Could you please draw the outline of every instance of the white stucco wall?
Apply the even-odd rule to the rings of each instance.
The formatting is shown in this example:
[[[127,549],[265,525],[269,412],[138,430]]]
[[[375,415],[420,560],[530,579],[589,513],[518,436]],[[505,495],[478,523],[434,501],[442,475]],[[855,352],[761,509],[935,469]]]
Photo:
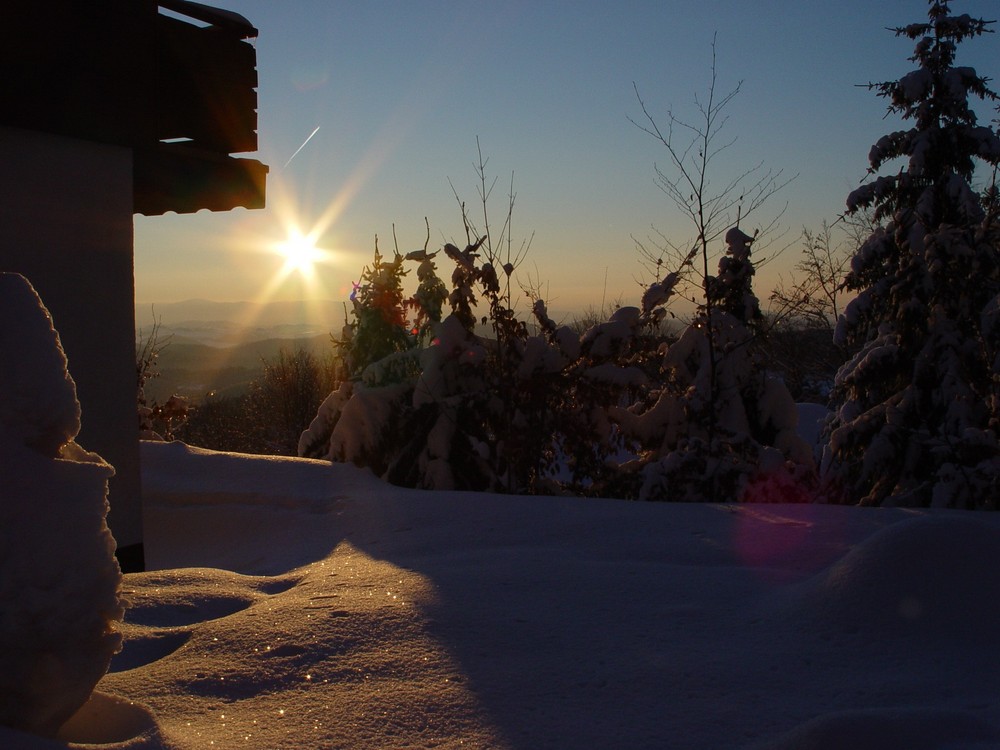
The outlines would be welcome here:
[[[116,468],[109,489],[111,509],[108,521],[120,547],[142,543],[142,529],[135,368],[132,149],[21,130],[0,127],[0,270],[20,272],[30,280],[49,310],[61,338],[82,407],[82,430],[76,441],[86,449],[97,452]]]

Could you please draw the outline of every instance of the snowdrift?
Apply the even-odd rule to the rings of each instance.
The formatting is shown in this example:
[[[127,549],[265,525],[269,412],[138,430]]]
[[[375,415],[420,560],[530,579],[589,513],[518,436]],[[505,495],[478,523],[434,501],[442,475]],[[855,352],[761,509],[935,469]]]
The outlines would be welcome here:
[[[58,744],[0,729],[3,747],[203,748],[618,748],[982,748],[1000,745],[1000,655],[989,639],[997,621],[995,551],[1000,543],[1000,520],[992,515],[799,505],[763,506],[657,504],[399,490],[350,465],[214,453],[173,443],[142,445],[147,501],[147,558],[157,570],[125,576],[125,644],[88,705],[64,727]]]

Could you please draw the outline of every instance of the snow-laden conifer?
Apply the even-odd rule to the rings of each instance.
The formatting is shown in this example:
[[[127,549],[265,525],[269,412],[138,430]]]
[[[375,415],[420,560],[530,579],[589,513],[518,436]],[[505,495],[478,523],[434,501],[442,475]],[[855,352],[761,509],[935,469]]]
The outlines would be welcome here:
[[[915,39],[914,70],[898,80],[871,85],[911,127],[882,136],[870,151],[870,176],[892,162],[902,162],[896,174],[879,176],[849,194],[847,213],[868,209],[880,225],[855,253],[845,286],[858,293],[838,322],[835,339],[856,352],[837,374],[833,396],[836,411],[829,425],[824,471],[832,499],[843,503],[970,507],[995,503],[1000,457],[998,440],[997,365],[998,341],[995,314],[1000,286],[1000,236],[996,223],[995,200],[986,200],[976,185],[976,162],[995,168],[1000,161],[1000,139],[990,128],[979,124],[969,98],[993,102],[997,97],[973,69],[955,65],[957,44],[990,31],[987,21],[950,13],[949,1],[931,0],[927,21],[895,29],[897,35]]]

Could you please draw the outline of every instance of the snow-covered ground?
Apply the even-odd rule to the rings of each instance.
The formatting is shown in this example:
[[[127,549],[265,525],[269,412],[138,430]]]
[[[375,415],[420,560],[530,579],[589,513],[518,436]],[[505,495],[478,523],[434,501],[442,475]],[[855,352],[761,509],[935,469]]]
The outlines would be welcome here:
[[[145,748],[621,748],[1000,748],[1000,651],[997,647],[1000,521],[996,515],[799,505],[690,505],[412,491],[393,488],[354,466],[209,452],[177,444],[144,443],[148,573],[126,575],[125,643],[88,704],[64,727],[58,742],[0,729],[0,747],[38,749],[60,747]]]

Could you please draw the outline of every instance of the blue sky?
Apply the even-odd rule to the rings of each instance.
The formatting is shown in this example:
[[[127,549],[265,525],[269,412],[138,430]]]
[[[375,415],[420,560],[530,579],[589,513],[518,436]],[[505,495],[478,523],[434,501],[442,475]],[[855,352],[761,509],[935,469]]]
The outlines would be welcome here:
[[[654,164],[669,165],[662,147],[628,120],[642,118],[633,83],[661,124],[669,108],[684,119],[696,118],[694,99],[708,92],[713,38],[716,34],[718,91],[726,94],[742,81],[741,93],[729,104],[723,137],[736,138],[714,176],[718,182],[758,163],[794,179],[758,216],[767,221],[783,209],[787,241],[836,218],[849,191],[864,177],[869,146],[882,134],[902,126],[894,116],[884,120],[885,102],[857,84],[894,78],[911,68],[912,43],[885,28],[924,20],[927,4],[919,0],[740,0],[632,2],[329,2],[325,0],[219,0],[214,4],[242,14],[258,27],[259,150],[254,157],[271,166],[266,210],[135,218],[137,301],[150,304],[199,297],[221,300],[316,297],[342,301],[372,255],[375,234],[384,252],[392,249],[393,226],[402,252],[423,246],[428,217],[432,248],[465,235],[452,185],[472,209],[477,207],[477,136],[497,184],[494,209],[500,221],[513,173],[515,246],[532,236],[521,277],[540,287],[554,309],[579,310],[620,296],[634,303],[643,274],[633,238],[644,240],[658,231],[683,247],[695,234],[655,183]],[[268,249],[284,237],[291,221],[307,232],[324,216],[333,217],[318,243],[331,254],[311,282],[293,273],[278,283],[283,260]],[[999,75],[998,37],[989,35],[960,47],[959,61],[988,76]],[[765,298],[776,273],[795,265],[797,245],[758,276],[758,294]],[[1000,15],[995,0],[953,0],[952,11],[993,18]]]

